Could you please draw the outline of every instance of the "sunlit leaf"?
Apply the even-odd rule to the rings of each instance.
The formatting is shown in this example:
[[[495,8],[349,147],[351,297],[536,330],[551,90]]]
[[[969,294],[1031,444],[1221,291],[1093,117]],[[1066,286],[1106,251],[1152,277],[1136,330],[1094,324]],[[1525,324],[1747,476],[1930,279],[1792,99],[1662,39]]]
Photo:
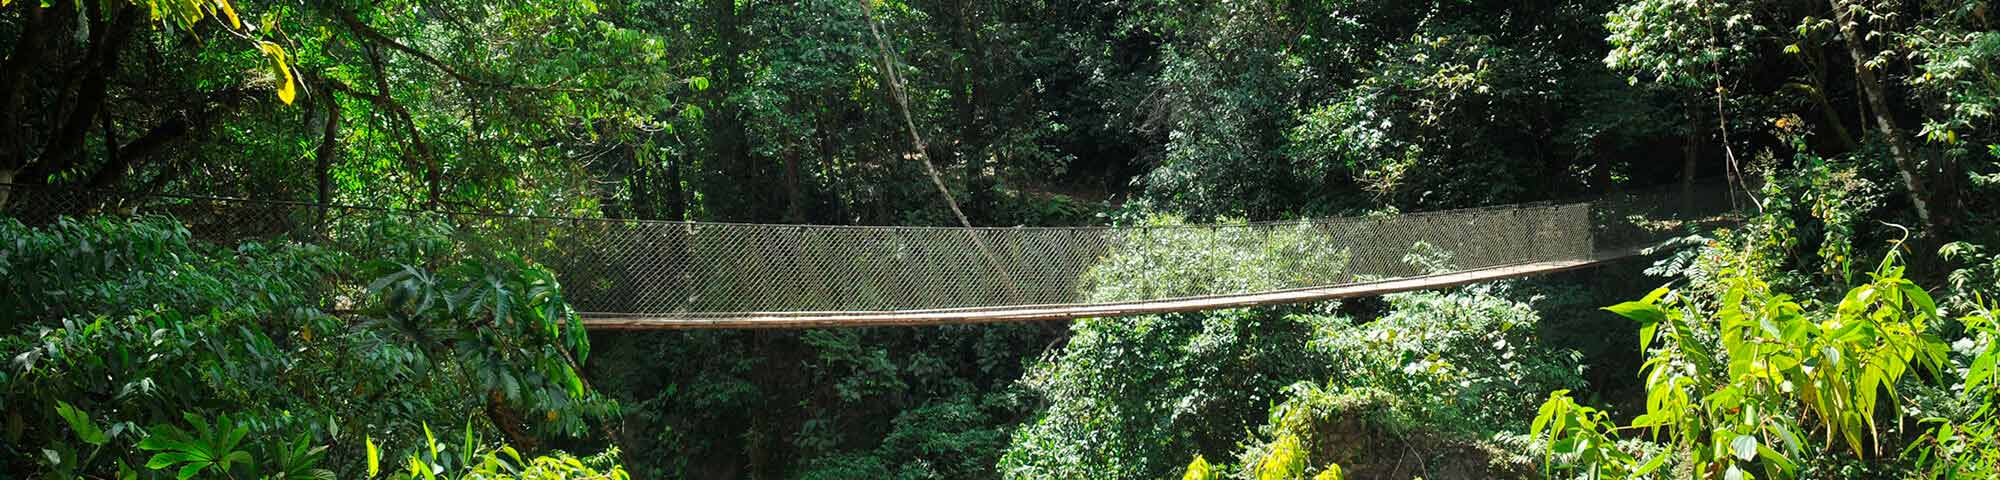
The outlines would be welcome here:
[[[287,54],[283,48],[274,43],[266,41],[259,43],[258,47],[268,58],[279,82],[277,93],[280,100],[287,105],[293,103],[296,96],[296,80],[290,66]]]
[[[380,469],[380,453],[377,447],[373,442],[371,437],[364,437],[364,441],[366,452],[366,456],[367,478],[375,478],[379,473]]]

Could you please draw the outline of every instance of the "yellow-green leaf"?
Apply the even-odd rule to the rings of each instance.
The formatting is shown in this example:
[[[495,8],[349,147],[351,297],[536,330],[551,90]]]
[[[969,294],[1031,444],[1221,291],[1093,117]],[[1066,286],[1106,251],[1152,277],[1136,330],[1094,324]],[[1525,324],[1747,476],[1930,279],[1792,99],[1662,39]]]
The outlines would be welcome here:
[[[367,472],[368,478],[374,478],[380,473],[379,465],[380,456],[378,448],[372,441],[372,437],[365,437],[366,457]]]
[[[1344,480],[1344,475],[1341,467],[1336,463],[1330,463],[1322,472],[1314,477],[1314,480]]]
[[[278,86],[278,95],[281,101],[288,105],[292,103],[296,97],[295,78],[288,62],[288,56],[281,46],[268,41],[259,43],[259,49],[265,53],[271,60],[279,81],[282,82]]]
[[[1197,454],[1188,466],[1181,480],[1208,480],[1216,478],[1212,467],[1201,455]]]
[[[243,27],[242,23],[238,15],[228,0],[214,0],[215,7],[222,15],[228,19],[233,29],[241,30]]]

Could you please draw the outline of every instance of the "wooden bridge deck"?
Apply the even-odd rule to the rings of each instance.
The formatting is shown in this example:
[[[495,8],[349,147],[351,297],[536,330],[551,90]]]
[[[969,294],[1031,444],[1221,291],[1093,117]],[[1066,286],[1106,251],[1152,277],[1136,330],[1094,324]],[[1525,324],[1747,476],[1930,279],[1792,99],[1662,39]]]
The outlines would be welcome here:
[[[682,317],[595,313],[584,313],[582,322],[587,329],[616,330],[819,328],[825,327],[910,326],[1062,320],[1091,317],[1110,317],[1300,303],[1337,299],[1374,296],[1408,291],[1444,288],[1491,281],[1547,274],[1590,267],[1642,254],[1646,249],[1631,249],[1599,253],[1593,258],[1512,264],[1416,277],[1408,277],[1330,286],[1252,293],[1111,303],[1037,305],[920,310],[835,312],[746,312],[739,316],[717,317]]]

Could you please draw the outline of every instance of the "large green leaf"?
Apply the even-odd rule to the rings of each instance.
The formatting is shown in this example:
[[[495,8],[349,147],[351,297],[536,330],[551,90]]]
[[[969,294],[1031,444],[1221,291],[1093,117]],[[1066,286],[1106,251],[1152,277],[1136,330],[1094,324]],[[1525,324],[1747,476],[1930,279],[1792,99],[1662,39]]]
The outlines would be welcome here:
[[[182,451],[174,451],[156,454],[151,457],[145,465],[148,469],[164,469],[175,464],[187,462],[205,461],[209,459],[197,457],[193,454]]]
[[[1757,454],[1760,444],[1754,436],[1740,434],[1730,441],[1730,451],[1737,459],[1747,462],[1753,460]]]
[[[1669,313],[1652,302],[1630,301],[1606,307],[1604,309],[1641,323],[1643,325],[1652,325],[1665,321]]]
[[[108,436],[91,421],[88,414],[58,399],[56,409],[59,415],[66,421],[73,432],[77,434],[80,439],[87,443],[100,446],[106,444],[109,440]]]

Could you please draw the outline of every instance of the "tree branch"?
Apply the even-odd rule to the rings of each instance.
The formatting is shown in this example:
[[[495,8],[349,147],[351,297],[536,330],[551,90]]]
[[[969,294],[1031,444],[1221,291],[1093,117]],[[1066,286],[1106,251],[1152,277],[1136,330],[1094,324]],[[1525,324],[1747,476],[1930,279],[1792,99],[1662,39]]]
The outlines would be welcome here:
[[[424,161],[425,181],[427,185],[427,201],[434,206],[439,202],[440,192],[438,181],[440,176],[437,170],[437,159],[415,126],[411,115],[407,109],[391,97],[386,90],[378,94],[365,93],[343,82],[329,78],[325,80],[326,86],[336,92],[367,100],[378,107],[388,111],[392,121],[403,129],[408,140],[407,149],[414,151],[416,157]]]
[[[458,80],[469,84],[490,85],[489,82],[471,77],[439,59],[427,53],[399,42],[376,29],[367,25],[352,13],[344,9],[335,7],[330,9],[341,22],[351,31],[376,44],[408,54]]]
[[[320,144],[315,150],[317,202],[324,205],[333,203],[330,179],[332,165],[339,152],[339,128],[341,120],[341,110],[338,99],[330,94],[325,96],[326,116],[322,138]]]
[[[529,86],[486,80],[475,77],[428,53],[400,42],[377,29],[368,25],[351,12],[340,8],[331,8],[338,20],[352,32],[374,44],[407,54],[436,69],[448,76],[465,84],[512,91],[582,91],[578,89],[556,87],[552,84],[548,86]]]
[[[227,111],[242,106],[250,97],[247,91],[239,88],[229,88],[209,96],[213,103],[203,101],[203,107],[197,110],[177,112],[173,117],[159,123],[137,138],[115,147],[117,155],[107,159],[106,163],[93,172],[85,184],[92,188],[109,188],[120,182],[133,170],[143,166],[170,145],[186,137],[188,133],[205,130]]]

